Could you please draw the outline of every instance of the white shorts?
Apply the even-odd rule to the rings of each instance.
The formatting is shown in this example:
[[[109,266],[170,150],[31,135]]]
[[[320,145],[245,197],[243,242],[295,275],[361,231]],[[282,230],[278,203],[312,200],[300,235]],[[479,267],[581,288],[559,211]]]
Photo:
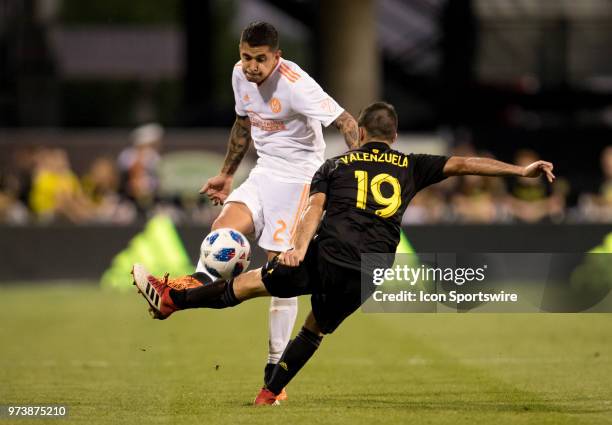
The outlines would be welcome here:
[[[285,251],[293,247],[293,240],[299,219],[308,202],[310,185],[308,184],[280,182],[262,174],[255,174],[251,173],[247,179],[228,196],[226,202],[237,202],[244,203],[250,210],[255,229],[255,235],[258,239],[258,245],[267,251]]]

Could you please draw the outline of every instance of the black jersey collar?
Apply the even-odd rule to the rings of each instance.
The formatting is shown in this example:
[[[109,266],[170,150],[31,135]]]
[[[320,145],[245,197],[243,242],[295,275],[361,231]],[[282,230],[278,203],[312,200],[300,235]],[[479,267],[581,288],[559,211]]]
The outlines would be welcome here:
[[[375,141],[370,141],[361,146],[362,149],[365,149],[369,151],[373,149],[377,149],[382,151],[391,150],[391,146],[388,144],[383,142]]]

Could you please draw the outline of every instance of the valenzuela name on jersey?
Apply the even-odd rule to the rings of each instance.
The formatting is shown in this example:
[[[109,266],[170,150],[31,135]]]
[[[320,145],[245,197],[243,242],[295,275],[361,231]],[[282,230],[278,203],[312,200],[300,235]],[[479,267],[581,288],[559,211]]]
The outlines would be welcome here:
[[[408,167],[408,156],[400,155],[393,153],[379,153],[376,150],[371,153],[365,152],[359,152],[349,153],[339,158],[340,162],[347,164],[355,161],[370,162],[389,163],[396,166],[406,168]]]

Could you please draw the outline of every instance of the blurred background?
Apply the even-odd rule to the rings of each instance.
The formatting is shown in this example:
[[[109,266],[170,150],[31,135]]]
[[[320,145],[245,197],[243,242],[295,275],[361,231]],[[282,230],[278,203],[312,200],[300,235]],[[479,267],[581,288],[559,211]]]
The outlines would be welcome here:
[[[240,30],[252,20],[267,20],[278,28],[284,57],[296,62],[355,117],[368,102],[383,99],[395,105],[400,116],[400,151],[486,156],[525,165],[540,158],[554,162],[558,179],[553,185],[534,179],[451,178],[417,195],[404,216],[405,232],[416,251],[586,251],[599,244],[612,229],[612,4],[607,0],[161,0],[152,3],[145,0],[0,0],[0,280],[97,279],[151,218],[162,212],[172,219],[192,261],[197,260],[199,244],[219,210],[197,195],[202,184],[220,168],[234,114],[230,72],[237,59]],[[334,129],[327,133],[328,157],[343,150],[344,144]],[[247,175],[256,158],[252,148],[240,169],[236,184]]]

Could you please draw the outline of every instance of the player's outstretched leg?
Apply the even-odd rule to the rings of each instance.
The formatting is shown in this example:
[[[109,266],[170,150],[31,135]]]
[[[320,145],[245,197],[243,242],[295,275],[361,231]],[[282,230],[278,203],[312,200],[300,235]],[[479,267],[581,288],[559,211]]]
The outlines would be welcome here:
[[[209,308],[218,309],[232,307],[247,299],[259,296],[269,296],[261,279],[261,269],[252,270],[239,276],[235,279],[228,281],[219,280],[212,282],[208,275],[197,273],[175,279],[169,279],[167,275],[160,279],[150,274],[145,267],[139,264],[135,264],[132,271],[134,283],[138,288],[139,293],[148,301],[153,318],[163,320],[178,310],[196,308]],[[186,281],[192,283],[181,289],[174,289],[175,281]]]

